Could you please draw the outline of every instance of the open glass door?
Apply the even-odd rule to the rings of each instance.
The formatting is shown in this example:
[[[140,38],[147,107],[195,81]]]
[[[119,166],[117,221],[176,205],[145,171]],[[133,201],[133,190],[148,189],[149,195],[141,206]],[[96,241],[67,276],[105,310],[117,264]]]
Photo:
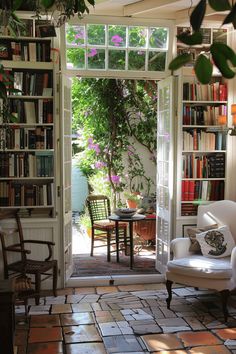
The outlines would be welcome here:
[[[166,265],[169,259],[170,249],[170,243],[173,231],[173,215],[172,211],[173,207],[173,154],[174,140],[173,127],[174,105],[173,93],[174,79],[172,76],[162,81],[158,82],[158,106],[157,129],[157,213],[158,217],[157,219],[156,254],[156,268],[159,272],[164,273],[166,269]]]
[[[61,227],[63,231],[63,237],[64,245],[63,249],[64,263],[64,278],[65,284],[70,277],[73,271],[72,250],[72,223],[71,190],[71,182],[72,160],[71,132],[71,80],[66,77],[67,76],[62,76],[61,81],[61,110],[63,118],[61,120],[61,150],[61,188],[62,222]]]

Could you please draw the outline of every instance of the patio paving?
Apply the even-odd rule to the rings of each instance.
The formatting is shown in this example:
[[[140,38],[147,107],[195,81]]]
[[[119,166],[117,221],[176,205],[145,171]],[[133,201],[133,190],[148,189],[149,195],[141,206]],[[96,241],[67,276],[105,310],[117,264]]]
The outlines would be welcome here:
[[[196,290],[190,287],[176,286],[173,290],[172,310],[167,310],[165,300],[167,295],[164,284],[138,284],[134,285],[64,289],[60,290],[57,298],[46,296],[42,298],[39,306],[34,306],[34,300],[30,300],[27,319],[24,314],[24,306],[16,305],[16,327],[15,344],[18,349],[18,354],[106,354],[138,354],[149,353],[172,354],[217,354],[236,353],[236,295],[231,296],[229,303],[229,311],[230,315],[227,324],[223,319],[220,298],[217,294],[202,289]]]

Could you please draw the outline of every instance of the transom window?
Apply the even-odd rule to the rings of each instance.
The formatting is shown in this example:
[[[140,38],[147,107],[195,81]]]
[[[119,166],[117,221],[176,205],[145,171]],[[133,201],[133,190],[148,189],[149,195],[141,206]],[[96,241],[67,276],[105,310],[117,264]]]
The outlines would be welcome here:
[[[166,68],[169,34],[169,29],[164,27],[144,26],[135,26],[95,24],[84,24],[80,25],[67,25],[66,30],[66,47],[67,69],[93,70],[146,71],[157,71],[164,72]]]

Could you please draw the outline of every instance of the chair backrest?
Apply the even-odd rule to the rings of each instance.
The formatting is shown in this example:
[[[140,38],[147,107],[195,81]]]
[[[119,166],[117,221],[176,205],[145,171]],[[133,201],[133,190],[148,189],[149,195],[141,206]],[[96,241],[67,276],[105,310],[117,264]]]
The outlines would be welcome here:
[[[236,242],[236,202],[235,202],[228,200],[220,200],[222,201],[217,201],[207,205],[201,205],[198,207],[197,224],[199,226],[206,226],[211,224],[218,223],[219,226],[225,225],[229,226],[231,232]]]
[[[104,220],[108,218],[111,214],[111,212],[110,201],[108,197],[104,195],[89,195],[86,200],[86,204],[88,208],[89,214],[91,220],[92,226],[95,221]]]

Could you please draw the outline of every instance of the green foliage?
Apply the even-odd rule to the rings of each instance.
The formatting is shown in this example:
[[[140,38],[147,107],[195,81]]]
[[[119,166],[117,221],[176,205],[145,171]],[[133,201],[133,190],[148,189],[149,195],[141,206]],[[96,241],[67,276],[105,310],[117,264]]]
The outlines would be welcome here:
[[[236,55],[232,48],[223,43],[215,42],[209,47],[209,52],[206,52],[206,57],[202,53],[197,56],[195,64],[195,70],[197,78],[202,84],[206,84],[210,82],[212,76],[213,68],[212,64],[207,56],[211,54],[214,63],[221,73],[223,77],[230,79],[234,77],[236,72]],[[190,16],[191,32],[187,33],[185,32],[177,36],[178,40],[182,42],[190,47],[196,45],[203,44],[203,39],[200,35],[201,26],[206,13],[207,0],[200,0],[192,12]],[[235,29],[236,27],[236,4],[232,4],[232,6],[228,0],[208,0],[209,6],[215,11],[229,11],[221,25],[232,23]],[[189,53],[180,54],[170,62],[169,69],[173,71],[178,69],[191,61],[191,54]]]
[[[35,12],[37,18],[40,18],[42,14],[47,14],[48,10],[53,11],[56,9],[58,12],[58,20],[56,25],[60,26],[66,22],[67,20],[76,15],[80,18],[86,13],[90,13],[89,12],[88,4],[95,6],[95,0],[32,0],[27,0],[23,2],[22,0],[15,0],[13,1],[2,1],[0,5],[0,25],[7,26],[11,28],[13,33],[17,33],[15,26],[17,27],[22,25],[22,22],[16,18],[15,10],[27,10]]]
[[[206,84],[210,81],[212,74],[213,66],[210,60],[206,55],[202,54],[200,54],[197,59],[194,67],[196,75],[198,79],[202,84]]]
[[[130,181],[135,179],[138,175],[142,182],[133,184],[138,188],[144,189],[143,181],[148,181],[148,177],[144,177],[145,173],[141,160],[134,147],[133,142],[138,141],[143,147],[149,151],[151,159],[155,165],[156,135],[156,91],[156,87],[155,83],[141,81],[105,79],[75,79],[72,87],[73,109],[73,131],[78,133],[79,147],[80,151],[77,155],[79,168],[89,179],[89,183],[91,188],[98,193],[107,194],[111,199],[114,205],[118,205],[120,198],[120,192],[131,188]]]

